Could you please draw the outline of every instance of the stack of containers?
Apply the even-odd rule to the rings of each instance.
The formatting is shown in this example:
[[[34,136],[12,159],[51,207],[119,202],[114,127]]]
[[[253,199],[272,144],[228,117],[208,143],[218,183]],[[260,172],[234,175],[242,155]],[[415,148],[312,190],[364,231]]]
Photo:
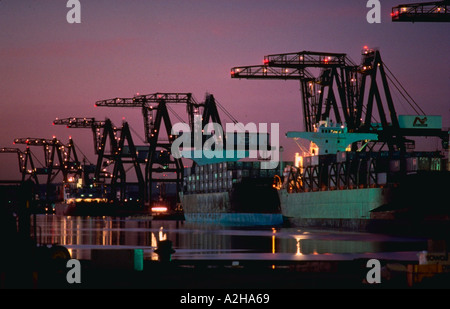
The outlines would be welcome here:
[[[261,170],[261,162],[257,161],[232,161],[228,162],[213,163],[201,166],[197,165],[192,168],[185,168],[183,185],[185,194],[207,193],[222,192],[230,191],[233,187],[233,184],[238,183],[247,178],[264,178],[268,177],[273,178],[278,172],[278,168],[266,170]]]

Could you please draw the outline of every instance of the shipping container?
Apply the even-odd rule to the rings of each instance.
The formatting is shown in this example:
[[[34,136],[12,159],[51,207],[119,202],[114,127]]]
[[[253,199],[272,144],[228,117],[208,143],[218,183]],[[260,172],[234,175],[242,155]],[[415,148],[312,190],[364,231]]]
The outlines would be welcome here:
[[[230,179],[237,178],[237,175],[238,171],[236,170],[228,170],[227,173],[227,178]]]
[[[418,160],[418,170],[423,171],[429,171],[430,169],[430,158],[428,157],[419,157]]]
[[[416,157],[408,157],[410,158],[406,158],[406,168],[407,172],[416,172],[418,169],[418,158]]]
[[[207,186],[208,188],[208,192],[212,192],[213,188],[213,182],[211,181],[209,181]]]
[[[227,189],[232,189],[233,184],[233,180],[231,179],[230,178],[227,182]]]
[[[234,162],[230,161],[231,162],[226,162],[227,170],[235,170],[237,168],[237,164],[236,163],[238,162]]]
[[[442,159],[440,158],[431,158],[430,166],[430,170],[433,171],[441,171],[442,167]]]
[[[223,171],[227,171],[228,169],[228,162],[223,162],[222,165],[222,169]]]
[[[304,167],[318,165],[319,163],[319,156],[311,156],[307,157],[304,157],[303,160],[303,165]]]
[[[336,162],[342,163],[343,162],[347,162],[351,160],[354,160],[356,156],[355,153],[356,152],[338,152],[336,155]]]
[[[389,170],[392,172],[399,172],[400,170],[400,160],[390,160],[389,165]]]
[[[237,178],[245,178],[250,176],[250,171],[248,170],[237,170]]]
[[[378,173],[377,176],[377,184],[380,185],[386,185],[387,183],[387,173]]]
[[[248,170],[252,169],[253,165],[254,164],[250,161],[244,161],[243,164],[243,169],[247,169]]]
[[[184,168],[184,175],[187,176],[191,175],[191,168]]]

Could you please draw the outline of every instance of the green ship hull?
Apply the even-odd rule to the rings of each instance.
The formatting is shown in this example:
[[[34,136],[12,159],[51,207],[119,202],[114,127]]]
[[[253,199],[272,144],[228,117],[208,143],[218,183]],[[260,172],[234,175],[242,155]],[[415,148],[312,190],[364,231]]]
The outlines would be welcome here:
[[[342,228],[357,230],[362,230],[366,229],[371,219],[372,212],[379,207],[388,204],[392,197],[392,190],[389,188],[361,188],[363,189],[319,191],[296,193],[289,193],[285,190],[279,190],[279,194],[282,213],[291,224],[297,226],[310,226],[319,227]]]

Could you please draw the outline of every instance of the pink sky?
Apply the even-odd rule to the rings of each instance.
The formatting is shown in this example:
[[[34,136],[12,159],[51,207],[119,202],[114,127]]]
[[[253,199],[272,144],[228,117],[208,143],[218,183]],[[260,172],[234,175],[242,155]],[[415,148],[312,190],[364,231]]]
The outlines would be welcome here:
[[[380,49],[385,62],[414,98],[428,114],[442,114],[444,127],[450,127],[450,57],[450,37],[447,24],[417,23],[391,23],[389,14],[392,7],[398,5],[397,1],[382,1],[382,24],[367,24],[365,0],[339,1],[297,1],[235,0],[229,1],[183,0],[121,1],[81,0],[82,23],[78,24],[67,24],[65,1],[22,1],[2,0],[0,5],[0,98],[2,106],[0,114],[0,147],[11,147],[13,139],[19,137],[38,137],[49,138],[54,135],[65,142],[71,136],[91,161],[95,162],[90,130],[73,130],[50,125],[55,118],[76,117],[95,117],[101,120],[108,116],[118,125],[125,118],[135,130],[143,136],[143,122],[139,110],[94,108],[94,101],[116,97],[130,97],[138,92],[142,94],[158,92],[192,92],[198,100],[203,100],[206,92],[210,92],[241,122],[280,122],[280,140],[285,149],[284,159],[289,159],[296,150],[295,143],[284,138],[285,131],[302,129],[299,82],[234,80],[230,78],[230,68],[235,66],[262,64],[263,55],[308,50],[347,53],[355,62],[359,62],[361,48],[366,45]],[[16,156],[2,154],[0,163],[2,168],[0,179],[19,178]],[[399,114],[412,113],[400,103],[397,107]]]

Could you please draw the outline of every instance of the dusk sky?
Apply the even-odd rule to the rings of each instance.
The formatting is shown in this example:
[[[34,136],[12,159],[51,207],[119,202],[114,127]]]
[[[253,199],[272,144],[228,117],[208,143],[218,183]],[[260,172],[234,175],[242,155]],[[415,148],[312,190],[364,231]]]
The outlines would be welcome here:
[[[366,19],[366,0],[301,0],[225,0],[133,0],[81,0],[81,24],[68,24],[66,0],[1,0],[0,5],[0,147],[13,147],[13,139],[20,137],[51,138],[54,134],[65,143],[70,135],[90,161],[95,162],[91,131],[51,125],[54,118],[79,117],[94,117],[102,121],[107,117],[120,126],[123,116],[139,135],[143,136],[143,121],[139,109],[126,109],[93,107],[97,100],[161,92],[191,92],[198,101],[203,101],[206,92],[212,93],[216,98],[235,118],[244,123],[253,122],[280,123],[280,140],[285,149],[284,159],[291,159],[296,149],[295,144],[284,137],[286,131],[302,129],[301,100],[299,81],[249,80],[230,79],[230,68],[237,66],[262,64],[264,55],[308,50],[330,52],[347,53],[356,63],[360,62],[362,48],[366,45],[380,50],[383,60],[419,105],[430,115],[443,115],[443,127],[450,127],[450,36],[448,23],[393,23],[390,19],[391,8],[399,4],[421,2],[402,0],[381,1],[381,24],[369,24]],[[11,154],[0,154],[0,179],[19,179],[17,157]],[[410,114],[414,112],[402,104],[396,104],[398,114]],[[139,137],[135,136],[135,143],[142,144]],[[222,114],[224,122],[230,121]]]

